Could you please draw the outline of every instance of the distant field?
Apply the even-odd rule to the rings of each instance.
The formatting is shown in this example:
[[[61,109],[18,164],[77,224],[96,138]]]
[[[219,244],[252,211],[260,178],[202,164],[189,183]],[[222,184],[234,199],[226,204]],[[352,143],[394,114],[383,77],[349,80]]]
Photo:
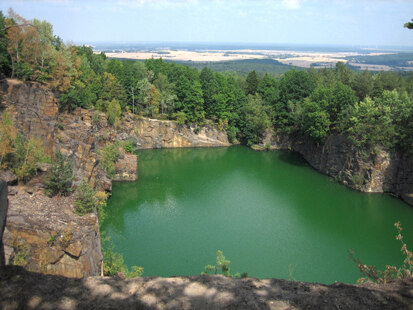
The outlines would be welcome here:
[[[386,71],[391,70],[413,71],[413,53],[404,52],[404,53],[385,54],[377,55],[370,55],[366,56],[362,55],[356,56],[350,56],[346,58],[346,59],[351,66],[359,67],[360,69],[377,70],[382,70]]]
[[[158,48],[137,50],[129,49],[104,49],[96,50],[96,52],[104,51],[109,58],[121,59],[142,60],[150,58],[161,58],[167,61],[172,61],[194,67],[199,68],[208,67],[215,71],[230,71],[243,73],[252,71],[274,73],[272,74],[282,73],[294,67],[307,68],[313,67],[317,68],[330,67],[334,67],[336,63],[340,61],[346,63],[355,70],[362,70],[367,69],[371,71],[413,71],[413,53],[383,50],[333,50],[295,50],[284,49],[280,50],[264,49],[194,49],[179,47],[181,48]]]

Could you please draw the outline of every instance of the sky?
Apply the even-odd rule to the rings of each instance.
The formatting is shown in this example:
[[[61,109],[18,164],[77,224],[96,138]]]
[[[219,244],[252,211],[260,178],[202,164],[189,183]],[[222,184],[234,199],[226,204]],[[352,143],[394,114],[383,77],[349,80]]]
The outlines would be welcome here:
[[[413,18],[413,0],[191,0],[102,0],[98,1],[86,0],[0,0],[0,8],[5,14],[10,7],[20,15],[27,19],[35,18],[49,21],[54,26],[54,33],[66,41],[77,43],[108,42],[203,42],[281,44],[374,46],[413,46],[413,30],[403,29],[403,24]]]

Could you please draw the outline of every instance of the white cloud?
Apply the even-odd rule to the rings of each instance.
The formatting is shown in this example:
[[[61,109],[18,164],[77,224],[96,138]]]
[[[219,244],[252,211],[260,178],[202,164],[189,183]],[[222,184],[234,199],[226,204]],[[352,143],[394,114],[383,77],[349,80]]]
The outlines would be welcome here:
[[[300,5],[299,0],[282,0],[282,2],[283,6],[287,9],[299,9],[300,7]]]

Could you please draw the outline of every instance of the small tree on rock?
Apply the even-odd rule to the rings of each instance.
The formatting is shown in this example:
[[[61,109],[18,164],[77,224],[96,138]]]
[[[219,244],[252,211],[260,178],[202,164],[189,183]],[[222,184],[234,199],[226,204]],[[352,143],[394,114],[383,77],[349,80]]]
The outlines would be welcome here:
[[[48,174],[44,180],[45,190],[46,194],[50,196],[60,195],[65,196],[69,195],[72,191],[73,170],[71,165],[68,161],[67,157],[63,155],[60,151],[57,151]]]
[[[96,203],[95,196],[95,192],[93,189],[85,179],[84,178],[80,184],[79,183],[76,199],[74,205],[75,203],[75,211],[80,215],[82,215],[93,212]]]

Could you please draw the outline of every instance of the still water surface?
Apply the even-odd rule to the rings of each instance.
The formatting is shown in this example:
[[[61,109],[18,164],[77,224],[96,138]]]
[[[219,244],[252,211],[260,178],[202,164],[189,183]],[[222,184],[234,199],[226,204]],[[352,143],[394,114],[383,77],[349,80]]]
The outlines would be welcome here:
[[[336,183],[330,178],[315,171],[296,154],[282,151],[256,152],[242,146],[225,148],[146,150],[139,153],[139,181],[129,183],[113,183],[113,195],[108,202],[107,219],[101,228],[112,240],[115,250],[123,254],[126,264],[144,266],[144,276],[198,275],[207,264],[215,264],[216,250],[222,250],[231,263],[231,272],[247,272],[251,276],[262,278],[273,277],[327,283],[338,281],[354,283],[360,276],[355,264],[349,259],[348,250],[353,250],[363,262],[376,265],[382,268],[387,264],[401,264],[400,243],[394,239],[395,231],[393,224],[400,219],[404,227],[404,237],[411,249],[413,245],[413,208],[388,195],[359,193]]]

